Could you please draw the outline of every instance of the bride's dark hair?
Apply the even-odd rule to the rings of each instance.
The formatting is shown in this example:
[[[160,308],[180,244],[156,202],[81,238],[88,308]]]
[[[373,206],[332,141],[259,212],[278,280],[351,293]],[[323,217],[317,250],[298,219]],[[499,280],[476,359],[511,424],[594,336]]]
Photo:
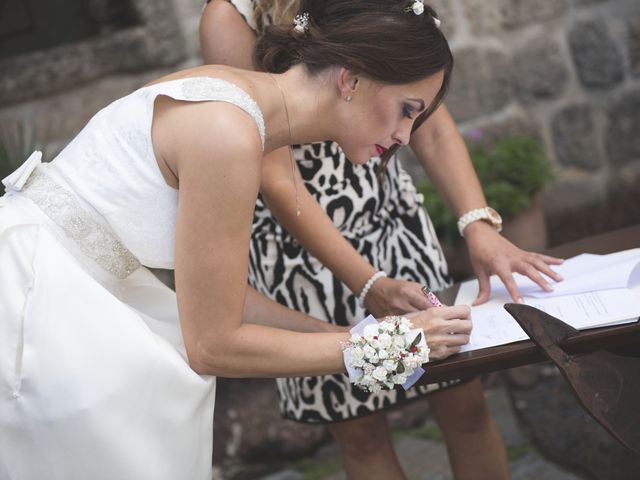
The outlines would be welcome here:
[[[255,52],[255,64],[258,69],[269,72],[280,73],[297,64],[304,64],[312,76],[334,66],[340,66],[378,82],[389,84],[403,84],[417,81],[439,72],[444,72],[443,83],[433,102],[414,122],[413,130],[417,129],[424,121],[442,102],[449,85],[453,64],[453,58],[447,41],[436,24],[437,15],[433,9],[425,5],[423,14],[417,15],[411,10],[415,0],[301,0],[299,11],[309,13],[308,29],[305,34],[294,30],[293,25],[275,25],[267,27],[258,39]],[[383,155],[383,168],[399,146],[395,145]]]

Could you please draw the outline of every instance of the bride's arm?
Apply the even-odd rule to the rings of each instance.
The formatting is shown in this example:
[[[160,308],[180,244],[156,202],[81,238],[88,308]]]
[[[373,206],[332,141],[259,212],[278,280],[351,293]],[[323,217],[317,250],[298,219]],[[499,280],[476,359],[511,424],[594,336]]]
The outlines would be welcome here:
[[[247,323],[263,325],[294,331],[307,333],[322,332],[344,332],[348,330],[346,327],[337,326],[328,322],[316,319],[302,313],[283,306],[261,294],[249,286],[247,290],[243,315],[243,323]],[[264,314],[268,311],[268,316]]]
[[[253,210],[260,184],[262,152],[258,132],[254,121],[237,107],[219,102],[203,102],[190,105],[165,99],[164,108],[157,110],[154,116],[152,134],[156,155],[176,173],[179,180],[179,195],[175,251],[176,289],[181,326],[190,364],[197,373],[235,377],[268,377],[313,375],[343,372],[341,343],[349,339],[349,333],[301,333],[265,326],[295,321],[296,313],[287,314],[272,302],[255,303],[249,300],[249,312],[246,312],[248,259]],[[431,357],[441,358],[455,352],[459,346],[467,342],[471,324],[466,307],[447,307],[428,310],[413,318],[413,323],[423,328],[431,351],[440,353]],[[243,323],[244,314],[254,317],[262,315],[264,325]],[[452,330],[460,335],[448,335]]]

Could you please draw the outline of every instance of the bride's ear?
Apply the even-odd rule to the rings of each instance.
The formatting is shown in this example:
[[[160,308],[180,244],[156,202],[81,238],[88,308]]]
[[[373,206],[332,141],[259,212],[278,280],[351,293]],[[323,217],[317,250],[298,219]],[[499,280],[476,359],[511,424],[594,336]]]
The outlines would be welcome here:
[[[341,98],[347,102],[351,101],[352,98],[358,87],[359,83],[359,77],[349,70],[343,67],[340,67],[337,77],[337,84],[339,93]]]

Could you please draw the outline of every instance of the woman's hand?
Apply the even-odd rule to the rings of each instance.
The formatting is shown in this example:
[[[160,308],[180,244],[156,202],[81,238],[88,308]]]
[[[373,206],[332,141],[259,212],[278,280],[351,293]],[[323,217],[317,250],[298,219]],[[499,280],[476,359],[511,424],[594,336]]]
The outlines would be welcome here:
[[[430,360],[442,360],[459,351],[461,346],[469,342],[472,325],[470,317],[470,308],[465,305],[449,307],[434,307],[424,311],[404,315],[410,319],[414,327],[423,329],[427,345],[430,350],[429,356]]]
[[[549,265],[558,265],[562,263],[562,259],[523,250],[517,247],[497,232],[494,228],[482,221],[477,221],[466,227],[464,232],[470,257],[471,264],[479,282],[479,293],[473,304],[474,306],[487,302],[490,296],[490,276],[495,273],[502,281],[513,300],[518,303],[523,302],[520,293],[513,276],[513,272],[517,272],[528,277],[546,291],[554,290],[551,284],[542,274],[559,283],[563,278],[551,269]]]
[[[395,279],[386,277],[382,277],[375,282],[370,289],[367,294],[364,301],[366,309],[373,315],[378,318],[389,315],[401,315],[407,312],[414,312],[428,309],[431,306],[421,291],[422,285],[415,282]]]

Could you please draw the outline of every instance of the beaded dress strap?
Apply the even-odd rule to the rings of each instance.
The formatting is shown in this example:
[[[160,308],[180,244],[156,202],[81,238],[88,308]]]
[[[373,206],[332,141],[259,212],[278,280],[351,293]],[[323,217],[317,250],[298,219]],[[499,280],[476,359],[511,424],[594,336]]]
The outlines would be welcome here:
[[[261,140],[262,147],[264,150],[265,134],[265,125],[263,115],[258,105],[252,97],[242,89],[229,81],[217,78],[204,76],[167,81],[149,86],[158,95],[167,95],[178,100],[197,101],[219,101],[232,104],[243,110],[253,118],[257,125]]]

